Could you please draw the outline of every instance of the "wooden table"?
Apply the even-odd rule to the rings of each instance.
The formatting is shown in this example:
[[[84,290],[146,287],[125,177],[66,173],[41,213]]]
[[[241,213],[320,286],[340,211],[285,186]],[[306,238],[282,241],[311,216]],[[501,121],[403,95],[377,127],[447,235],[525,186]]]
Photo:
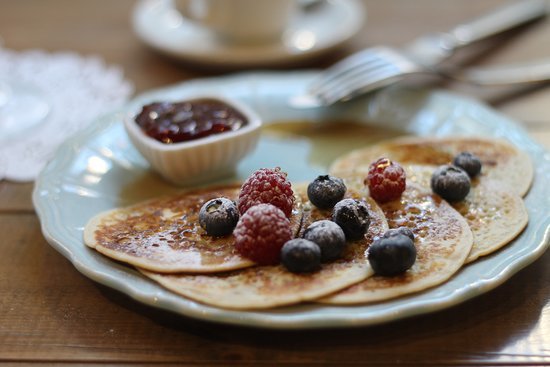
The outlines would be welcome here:
[[[413,364],[430,363],[436,365],[550,365],[550,252],[493,291],[445,311],[370,328],[292,332],[258,330],[218,325],[189,319],[145,306],[118,292],[97,284],[82,275],[44,240],[30,198],[33,183],[17,183],[2,181],[0,188],[0,361],[16,363],[85,363],[213,365],[314,365]],[[157,55],[141,44],[132,32],[129,19],[133,1],[82,0],[24,1],[0,0],[0,33],[5,47],[18,50],[37,48],[53,51],[70,50],[87,55],[98,54],[108,62],[121,65],[127,77],[135,83],[136,93],[192,78],[220,74],[222,71],[207,71],[189,67]],[[370,45],[381,43],[399,45],[425,32],[444,29],[504,2],[495,0],[466,1],[408,0],[367,1],[369,19],[362,32],[340,51],[302,67],[321,67],[349,52]],[[490,100],[496,109],[511,116],[526,128],[534,139],[550,149],[550,87],[536,89],[511,98],[503,96]],[[479,63],[488,65],[547,56],[550,49],[550,20],[544,20],[505,38],[510,38],[475,59]]]

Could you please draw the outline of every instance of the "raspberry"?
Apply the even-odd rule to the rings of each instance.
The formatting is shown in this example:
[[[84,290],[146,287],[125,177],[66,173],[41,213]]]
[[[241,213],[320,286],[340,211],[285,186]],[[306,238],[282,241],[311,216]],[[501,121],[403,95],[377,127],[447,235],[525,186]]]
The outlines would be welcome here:
[[[282,210],[286,217],[290,219],[294,203],[294,195],[290,183],[287,179],[287,174],[278,167],[274,169],[263,168],[258,170],[251,175],[242,185],[239,197],[238,204],[239,211],[241,215],[245,213],[252,206],[262,203],[272,204]]]
[[[399,198],[405,189],[406,187],[406,175],[404,169],[398,164],[387,158],[381,158],[370,165],[368,175],[364,182],[368,187],[371,195],[377,202],[385,202]]]
[[[248,209],[244,215],[242,215],[234,231],[236,249],[241,255],[250,259],[261,265],[274,265],[279,262],[281,250],[284,244],[292,238],[292,232],[290,222],[282,211],[276,207],[270,204],[258,204]]]

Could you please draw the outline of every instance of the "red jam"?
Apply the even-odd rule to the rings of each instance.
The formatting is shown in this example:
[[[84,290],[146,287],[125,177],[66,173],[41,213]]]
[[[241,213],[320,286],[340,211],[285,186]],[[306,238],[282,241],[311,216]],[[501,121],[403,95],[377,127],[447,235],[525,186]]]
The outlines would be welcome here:
[[[193,140],[208,136],[238,129],[247,124],[247,119],[243,114],[231,106],[219,100],[205,98],[173,103],[169,102],[157,102],[145,105],[140,113],[136,116],[135,121],[147,135],[163,143],[169,144]]]

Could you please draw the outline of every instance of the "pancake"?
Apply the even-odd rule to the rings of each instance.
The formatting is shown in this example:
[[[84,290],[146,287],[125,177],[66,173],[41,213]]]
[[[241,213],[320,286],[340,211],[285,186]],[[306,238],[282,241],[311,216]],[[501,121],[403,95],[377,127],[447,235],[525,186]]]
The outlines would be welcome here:
[[[348,243],[342,258],[333,262],[322,264],[321,269],[313,273],[301,274],[291,273],[281,265],[273,266],[262,266],[249,268],[221,274],[200,275],[180,274],[160,274],[142,270],[143,274],[157,282],[171,291],[202,303],[229,309],[262,309],[293,304],[318,298],[348,287],[365,279],[373,273],[365,257],[365,250],[370,244],[375,236],[379,235],[387,230],[387,224],[382,212],[373,200],[365,197],[371,218],[371,222],[368,233],[363,240]],[[304,211],[306,220],[303,227],[316,220],[329,218],[331,212],[318,210],[309,203],[304,203]],[[359,193],[349,192],[347,197],[361,198]],[[305,189],[297,189],[305,199]]]
[[[375,275],[345,290],[318,300],[318,302],[333,304],[358,304],[382,301],[421,291],[440,284],[449,279],[462,266],[472,247],[473,237],[470,229],[464,218],[445,201],[435,195],[416,185],[408,185],[401,198],[381,205],[390,228],[409,227],[415,234],[415,245],[417,252],[417,257],[413,266],[403,274],[391,277]]]
[[[498,183],[491,184],[479,184],[472,189],[465,199],[452,205],[466,220],[474,236],[474,245],[465,263],[469,263],[479,258],[490,254],[505,246],[524,230],[528,221],[528,215],[523,200],[517,195],[499,187]]]
[[[366,176],[370,163],[383,156],[398,162],[404,166],[408,164],[433,165],[439,165],[451,163],[454,156],[463,151],[468,151],[478,156],[482,162],[482,169],[479,179],[496,181],[504,188],[521,196],[525,195],[528,191],[533,178],[533,167],[529,156],[509,143],[503,140],[468,137],[446,138],[425,137],[406,137],[386,141],[376,145],[354,151],[340,158],[334,162],[330,169],[331,174],[338,176],[351,172]]]
[[[486,176],[472,179],[471,191],[463,201],[450,203],[456,210],[464,216],[474,236],[472,250],[465,263],[469,263],[480,257],[488,255],[505,246],[519,234],[523,231],[528,221],[528,215],[521,197],[511,191],[500,182],[493,180]],[[427,190],[431,190],[430,185],[431,175],[437,166],[433,165],[405,164],[403,166],[406,172],[408,185],[412,183],[423,187]],[[349,186],[368,191],[363,182],[368,172],[368,165],[362,165],[351,173],[338,172]]]
[[[471,190],[464,200],[451,204],[460,214],[464,216],[474,236],[474,241],[472,249],[465,263],[469,263],[480,257],[488,255],[503,247],[516,237],[526,227],[528,220],[528,215],[523,201],[520,196],[510,191],[499,182],[482,177],[472,179]],[[408,177],[413,182],[420,183],[429,188],[429,182],[435,166],[407,165],[405,169]]]
[[[181,272],[208,273],[232,270],[256,265],[252,261],[239,255],[234,248],[234,236],[214,237],[208,235],[199,225],[198,216],[201,206],[208,200],[218,197],[226,197],[233,200],[237,199],[240,186],[226,186],[228,187],[209,188],[177,195],[149,200],[129,207],[116,209],[101,213],[90,220],[84,229],[84,243],[101,253],[114,259],[152,271],[166,273]],[[298,197],[291,220],[295,233],[299,230],[301,218],[301,205]]]

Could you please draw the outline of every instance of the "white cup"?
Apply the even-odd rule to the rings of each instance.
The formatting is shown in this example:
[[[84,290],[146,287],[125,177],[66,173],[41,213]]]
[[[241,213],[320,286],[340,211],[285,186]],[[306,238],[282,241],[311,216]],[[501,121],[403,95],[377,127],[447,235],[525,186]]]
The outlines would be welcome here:
[[[173,0],[175,7],[184,17],[213,31],[223,40],[236,43],[248,43],[269,42],[280,38],[291,20],[296,14],[299,8],[297,0]]]

